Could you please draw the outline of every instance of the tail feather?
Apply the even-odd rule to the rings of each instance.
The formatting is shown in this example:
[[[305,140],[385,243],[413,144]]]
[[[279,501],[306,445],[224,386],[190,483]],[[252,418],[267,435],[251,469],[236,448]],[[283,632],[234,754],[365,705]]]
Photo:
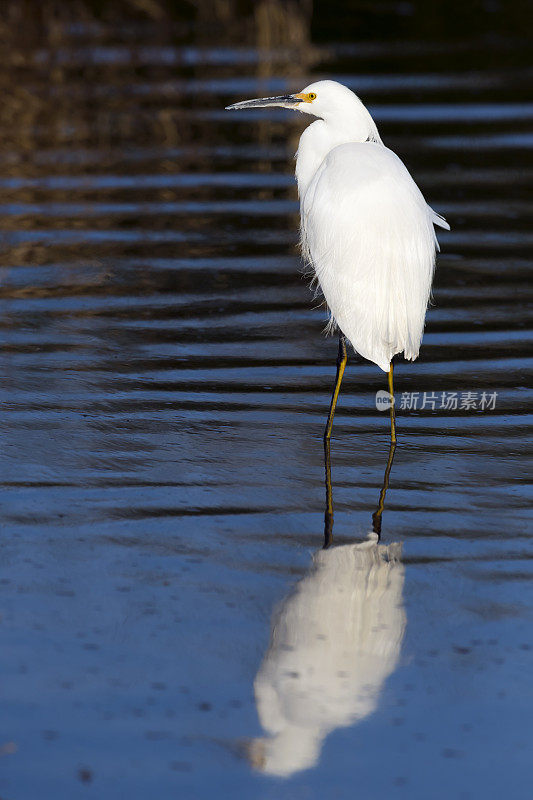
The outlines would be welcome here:
[[[436,212],[430,207],[432,219],[433,224],[446,230],[450,231],[450,226],[444,217]]]

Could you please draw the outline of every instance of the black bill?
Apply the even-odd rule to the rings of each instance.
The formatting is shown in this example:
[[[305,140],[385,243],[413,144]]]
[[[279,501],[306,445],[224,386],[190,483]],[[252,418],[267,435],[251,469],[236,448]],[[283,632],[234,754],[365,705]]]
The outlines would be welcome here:
[[[282,95],[284,96],[279,96],[255,99],[243,101],[227,106],[225,110],[238,110],[257,107],[274,107],[291,108],[301,103],[302,102],[302,98],[295,95]]]

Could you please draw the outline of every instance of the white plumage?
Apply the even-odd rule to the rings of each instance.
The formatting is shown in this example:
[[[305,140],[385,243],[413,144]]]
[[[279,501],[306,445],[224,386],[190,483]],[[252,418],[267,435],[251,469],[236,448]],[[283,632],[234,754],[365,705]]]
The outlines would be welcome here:
[[[406,358],[412,360],[418,357],[438,246],[433,225],[450,229],[445,220],[430,208],[401,160],[383,144],[370,114],[355,94],[337,82],[327,80],[313,83],[297,94],[238,103],[229,108],[275,105],[292,108],[319,118],[302,133],[297,154],[296,173],[301,210],[301,236],[304,255],[309,261],[331,313],[330,330],[337,325],[358,352],[388,373],[393,355],[403,352]]]
[[[406,624],[403,596],[404,568],[400,560],[401,544],[379,545],[374,533],[365,542],[322,550],[314,555],[312,571],[298,583],[274,616],[269,647],[257,675],[254,686],[259,719],[268,736],[251,741],[249,754],[253,764],[264,773],[287,776],[317,764],[323,739],[334,729],[360,722],[375,711],[385,681],[397,665]]]
[[[340,144],[330,151],[314,174],[308,187],[301,195],[301,225],[303,250],[308,257],[332,315],[332,326],[336,324],[360,354],[388,372],[393,355],[403,352],[406,359],[413,360],[418,356],[434,269],[436,239],[433,226],[433,214],[402,162],[394,153],[377,142]]]

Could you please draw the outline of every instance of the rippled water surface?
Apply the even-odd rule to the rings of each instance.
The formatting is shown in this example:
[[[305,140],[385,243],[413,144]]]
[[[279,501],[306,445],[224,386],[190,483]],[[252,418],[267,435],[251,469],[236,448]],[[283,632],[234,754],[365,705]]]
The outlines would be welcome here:
[[[532,334],[528,317],[533,116],[523,44],[511,37],[451,42],[300,43],[297,51],[260,42],[261,48],[192,41],[170,27],[78,24],[57,36],[21,43],[0,68],[5,103],[0,128],[1,511],[2,797],[9,798],[163,798],[529,798],[531,781],[532,547],[526,475]],[[335,370],[336,342],[321,335],[326,315],[300,275],[293,155],[305,120],[275,109],[227,115],[223,106],[240,99],[300,89],[317,77],[336,77],[358,92],[371,109],[386,143],[402,156],[432,206],[448,218],[453,231],[439,233],[442,247],[420,360],[398,363],[395,374],[398,406],[406,393],[420,393],[417,409],[398,408],[398,440],[382,522],[382,545],[355,546],[369,533],[388,458],[388,418],[374,406],[385,375],[351,354],[331,442],[335,546],[321,553],[324,511],[322,432]],[[475,393],[476,408],[441,409],[442,393]],[[436,394],[436,406],[420,409],[424,392]],[[482,394],[495,395],[493,407],[480,410]]]

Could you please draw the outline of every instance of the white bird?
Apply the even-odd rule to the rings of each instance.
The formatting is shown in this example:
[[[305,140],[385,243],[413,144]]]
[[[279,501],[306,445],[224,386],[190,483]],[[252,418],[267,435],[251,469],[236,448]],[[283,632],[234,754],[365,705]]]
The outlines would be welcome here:
[[[391,440],[396,441],[394,411],[392,358],[402,352],[408,361],[418,358],[438,247],[433,225],[450,230],[447,221],[430,208],[402,161],[384,145],[371,115],[357,96],[342,84],[329,80],[312,83],[299,93],[240,102],[226,107],[231,110],[274,106],[293,109],[318,118],[302,133],[296,157],[296,176],[300,201],[302,250],[311,265],[330,312],[329,330],[340,329],[336,379],[324,439],[329,441],[336,404],[347,359],[346,338],[356,351],[388,373],[390,398]]]
[[[316,764],[324,738],[335,729],[360,722],[375,712],[385,681],[397,666],[406,625],[403,597],[404,572],[400,544],[380,545],[376,534],[370,534],[367,540],[358,544],[338,546],[319,551],[313,556],[313,569],[298,584],[274,616],[269,647],[254,682],[255,697],[260,723],[268,735],[251,741],[247,749],[252,764],[264,773],[286,777]]]

